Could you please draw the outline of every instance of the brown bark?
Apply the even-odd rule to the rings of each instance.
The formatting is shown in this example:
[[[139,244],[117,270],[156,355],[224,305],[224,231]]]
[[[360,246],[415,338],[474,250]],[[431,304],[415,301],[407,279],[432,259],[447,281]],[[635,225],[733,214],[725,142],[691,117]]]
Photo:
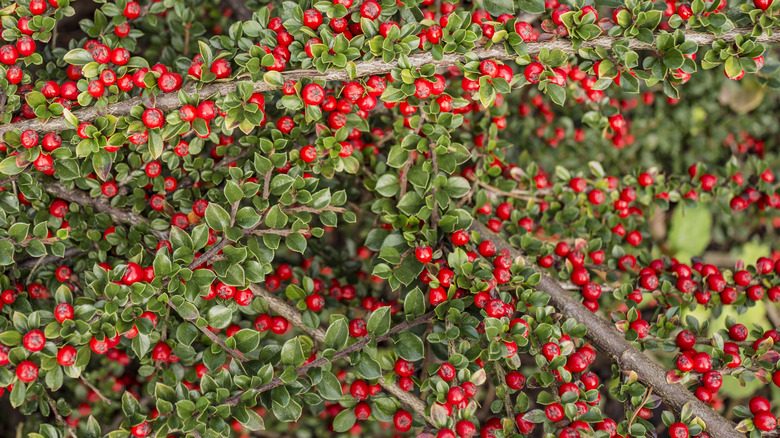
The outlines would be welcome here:
[[[15,129],[25,130],[32,129],[41,133],[63,131],[67,128],[63,117],[57,117],[44,122],[36,119],[25,120],[0,126],[0,137],[6,132]],[[303,78],[318,79],[329,81],[350,81],[348,74],[345,70],[337,70],[321,73],[313,69],[293,70],[282,73],[284,80],[299,80]],[[464,54],[445,54],[441,60],[435,60],[429,51],[408,56],[412,66],[418,68],[429,64],[438,67],[446,67],[455,65],[465,59]],[[753,29],[740,28],[718,36],[712,34],[689,31],[684,31],[687,40],[693,41],[700,45],[708,45],[718,40],[734,42],[736,35],[749,35]],[[380,59],[356,62],[357,78],[372,75],[383,75],[398,67],[397,62],[385,63]],[[235,85],[239,80],[206,84],[198,91],[193,83],[183,88],[188,94],[197,93],[204,97],[216,95],[227,95],[235,90]],[[576,53],[568,39],[559,39],[543,42],[525,42],[527,53],[532,56],[537,55],[544,48],[551,50],[561,50],[568,53]],[[502,43],[486,49],[480,46],[472,51],[480,60],[484,59],[505,60],[514,59],[516,55],[508,55]],[[128,115],[133,106],[142,104],[141,96],[110,104],[103,112],[119,117]],[[155,106],[165,111],[181,107],[177,93],[168,93],[156,96]],[[583,43],[582,47],[601,47],[607,49],[622,38],[601,36]],[[98,109],[92,107],[72,112],[82,122],[90,122],[102,115]],[[630,39],[628,47],[634,50],[654,50],[654,46],[643,43],[635,39]],[[255,92],[271,91],[277,88],[263,81],[253,82]],[[759,43],[780,43],[780,34],[776,33],[770,37],[764,35],[756,39]]]
[[[550,276],[542,272],[542,278],[536,289],[547,293],[550,297],[550,304],[567,318],[573,318],[587,327],[586,338],[598,351],[607,356],[623,369],[636,372],[640,380],[653,390],[670,408],[679,413],[685,404],[690,403],[693,409],[693,415],[702,419],[706,425],[706,431],[712,438],[744,438],[744,434],[735,430],[735,424],[717,413],[694,396],[684,385],[667,383],[665,370],[649,356],[638,351],[614,326],[585,307]],[[535,266],[522,253],[497,234],[475,221],[471,229],[480,233],[482,237],[492,240],[498,250],[508,249],[513,258],[521,258],[526,262],[526,266]]]

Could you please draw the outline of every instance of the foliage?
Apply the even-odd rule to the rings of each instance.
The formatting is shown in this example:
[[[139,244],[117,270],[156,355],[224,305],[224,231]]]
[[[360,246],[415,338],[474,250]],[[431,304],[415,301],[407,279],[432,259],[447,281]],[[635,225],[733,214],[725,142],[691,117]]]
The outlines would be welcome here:
[[[19,430],[33,437],[251,436],[253,430],[284,434],[292,423],[314,435],[418,433],[425,437],[592,436],[778,436],[771,401],[778,400],[780,256],[770,252],[780,228],[776,113],[779,63],[770,50],[777,41],[778,4],[764,0],[748,4],[591,0],[380,1],[134,1],[2,0],[3,41],[0,51],[0,266],[0,396],[26,417]]]

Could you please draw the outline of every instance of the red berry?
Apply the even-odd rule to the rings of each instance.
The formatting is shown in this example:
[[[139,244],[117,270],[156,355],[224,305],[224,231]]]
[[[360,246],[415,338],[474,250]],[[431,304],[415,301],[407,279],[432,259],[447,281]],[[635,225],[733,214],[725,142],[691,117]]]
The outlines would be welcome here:
[[[629,328],[636,331],[638,334],[638,338],[641,339],[645,338],[649,333],[649,322],[639,319],[634,321],[629,324]]]
[[[46,342],[46,338],[41,330],[35,329],[25,334],[23,338],[23,344],[26,349],[31,352],[37,352],[42,350]]]
[[[355,415],[358,420],[363,421],[368,419],[371,415],[372,410],[369,404],[365,402],[359,402],[355,407]]]
[[[362,3],[360,7],[360,13],[362,17],[369,20],[373,20],[377,18],[381,13],[381,7],[377,1],[373,0],[367,0]]]
[[[166,343],[161,341],[153,347],[152,352],[152,360],[160,362],[166,362],[170,360],[171,352],[171,347],[166,344]]]
[[[54,312],[55,319],[60,323],[62,323],[66,320],[73,319],[74,315],[74,311],[72,306],[68,303],[60,303],[55,307]]]
[[[325,98],[325,92],[322,86],[316,83],[310,83],[303,87],[301,94],[305,104],[310,105],[318,105],[322,103]]]
[[[563,420],[564,416],[564,412],[562,404],[556,402],[546,406],[545,410],[545,414],[549,420],[553,422],[557,422]]]
[[[77,351],[74,347],[69,345],[65,345],[58,350],[57,359],[58,363],[63,366],[70,366],[74,364],[76,360]]]
[[[151,428],[148,423],[145,421],[140,424],[131,427],[130,431],[132,435],[139,438],[143,438],[147,436],[151,432]]]
[[[315,293],[306,297],[305,301],[308,309],[316,312],[322,310],[325,305],[325,301],[322,295]]]
[[[544,73],[544,67],[541,63],[537,62],[533,62],[525,67],[524,74],[527,81],[532,84],[536,84],[540,82],[540,76],[543,71]]]
[[[429,263],[432,259],[433,253],[432,249],[428,246],[420,246],[415,249],[415,257],[419,262],[424,264]]]
[[[689,434],[688,427],[682,423],[678,422],[669,426],[669,434],[671,438],[688,438]]]
[[[506,376],[506,384],[512,389],[517,390],[521,390],[525,385],[526,380],[525,376],[521,373],[517,371],[510,371]]]
[[[682,350],[691,350],[695,346],[696,338],[692,332],[688,330],[683,330],[677,334],[676,339],[676,343],[678,347]]]
[[[394,367],[395,372],[400,376],[405,377],[410,377],[414,372],[414,365],[410,362],[400,358],[396,360]]]
[[[127,19],[134,19],[139,17],[141,12],[141,6],[136,1],[131,1],[126,4],[123,14]]]
[[[777,426],[777,419],[771,412],[767,411],[763,411],[756,414],[753,420],[755,425],[758,430],[765,431],[773,431]]]
[[[156,108],[149,108],[144,111],[142,116],[142,120],[145,126],[151,129],[158,128],[163,126],[165,122],[165,117],[163,113],[160,109]]]
[[[440,367],[437,373],[443,380],[448,382],[454,379],[456,375],[455,367],[448,363],[443,363]]]
[[[27,383],[32,381],[36,379],[39,371],[38,366],[29,360],[25,360],[17,365],[16,372],[17,377],[23,382]]]
[[[410,430],[412,426],[413,419],[411,414],[407,411],[403,410],[399,410],[395,412],[393,418],[393,422],[396,429],[401,432],[406,432]],[[370,2],[376,4],[373,0],[368,0],[365,4]],[[378,9],[378,3],[377,6]]]
[[[315,9],[309,9],[303,12],[303,24],[313,30],[317,30],[318,27],[322,24],[323,20],[321,13]]]

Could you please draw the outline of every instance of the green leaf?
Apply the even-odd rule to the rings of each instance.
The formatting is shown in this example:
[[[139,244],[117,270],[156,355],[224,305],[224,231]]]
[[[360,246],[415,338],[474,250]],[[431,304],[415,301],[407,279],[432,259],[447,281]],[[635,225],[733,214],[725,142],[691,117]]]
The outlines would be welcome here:
[[[14,385],[14,387],[11,392],[9,400],[11,404],[11,406],[15,408],[21,406],[24,402],[26,398],[26,390],[27,388],[26,383],[17,380]]]
[[[404,300],[404,313],[408,319],[413,319],[425,313],[425,300],[424,295],[418,287],[416,287],[407,294]]]
[[[199,313],[197,307],[191,302],[184,301],[179,305],[177,307],[177,311],[183,319],[191,321],[195,321],[199,317]]]
[[[398,192],[400,188],[397,175],[387,173],[381,176],[377,181],[375,189],[379,194],[385,197],[390,197],[395,196]]]
[[[285,342],[281,350],[281,357],[282,363],[296,367],[300,367],[306,359],[307,355],[304,351],[303,346],[299,337],[295,337]]]
[[[233,408],[232,411],[236,419],[240,422],[242,426],[249,430],[254,431],[263,430],[265,429],[264,420],[254,409],[240,408]]]
[[[164,145],[162,135],[159,129],[154,129],[149,131],[149,137],[148,141],[151,154],[154,159],[159,158],[162,154],[164,149]]]
[[[236,342],[236,349],[243,353],[247,353],[255,350],[258,346],[260,341],[259,332],[253,329],[243,329],[235,333],[233,337]]]
[[[229,203],[233,204],[239,201],[243,198],[244,194],[243,192],[236,182],[232,181],[227,181],[224,188],[224,192],[227,199]]]
[[[12,265],[14,262],[14,257],[15,247],[13,243],[8,241],[0,241],[0,265]]]
[[[566,98],[566,94],[565,90],[562,86],[555,84],[551,83],[547,85],[547,93],[553,101],[555,103],[562,106],[565,102]]]
[[[368,333],[375,337],[383,335],[389,331],[391,319],[390,316],[390,306],[383,306],[373,311],[370,316],[367,323],[367,329]]]
[[[470,188],[469,182],[465,178],[458,176],[454,176],[449,178],[443,188],[448,195],[453,198],[459,198],[465,195],[469,192]]]
[[[394,340],[394,350],[398,355],[400,357],[406,360],[413,362],[420,360],[424,357],[424,345],[422,340],[416,335],[410,332],[403,332]]]
[[[0,164],[0,173],[7,175],[15,175],[20,173],[28,166],[19,167],[17,164],[17,157],[12,156],[4,159]]]
[[[254,227],[259,221],[260,217],[254,208],[250,207],[244,207],[237,211],[236,220],[236,224],[240,227],[246,229]]]
[[[207,315],[207,319],[210,326],[215,328],[222,329],[227,327],[230,323],[232,319],[232,311],[228,307],[221,305],[216,305],[208,310]]]
[[[306,249],[307,245],[307,240],[302,234],[297,232],[294,232],[286,237],[285,242],[286,246],[292,251],[297,252],[303,254]]]
[[[321,380],[316,384],[317,391],[325,400],[341,400],[344,396],[341,388],[341,384],[334,374],[328,371],[323,371],[322,373]]]
[[[281,87],[284,83],[284,79],[280,72],[276,71],[269,71],[264,74],[264,81],[270,85],[276,87]]]
[[[340,433],[345,432],[351,429],[354,425],[357,420],[353,408],[349,408],[342,411],[334,418],[333,423],[333,428],[335,432]]]
[[[324,347],[339,350],[345,347],[348,340],[348,334],[349,334],[347,322],[344,318],[339,318],[334,321],[327,329],[324,341]]]
[[[382,372],[381,368],[378,362],[366,354],[362,354],[358,360],[354,363],[354,369],[360,377],[367,379],[372,379],[379,378]]]
[[[205,220],[209,227],[218,232],[224,231],[230,225],[230,214],[223,208],[215,203],[209,203],[205,215]]]
[[[70,51],[64,55],[63,60],[69,64],[76,65],[85,65],[95,60],[90,52],[84,49],[77,48]]]
[[[664,64],[669,68],[675,70],[681,68],[683,64],[685,59],[681,51],[675,48],[667,50],[664,54],[663,59]]]
[[[518,0],[518,7],[524,12],[530,14],[539,14],[544,13],[545,9],[544,4],[544,0]]]
[[[494,16],[506,14],[514,15],[515,11],[515,6],[513,0],[485,0],[483,4],[488,13]]]
[[[0,334],[0,343],[1,343],[7,346],[15,346],[21,343],[22,336],[19,332],[12,330],[8,330]]]
[[[141,413],[141,408],[138,401],[131,393],[126,391],[122,396],[122,410],[126,417],[130,417],[137,413]]]
[[[29,224],[25,223],[17,223],[13,225],[8,229],[9,238],[10,236],[15,242],[20,243],[24,241],[27,237],[29,232]]]

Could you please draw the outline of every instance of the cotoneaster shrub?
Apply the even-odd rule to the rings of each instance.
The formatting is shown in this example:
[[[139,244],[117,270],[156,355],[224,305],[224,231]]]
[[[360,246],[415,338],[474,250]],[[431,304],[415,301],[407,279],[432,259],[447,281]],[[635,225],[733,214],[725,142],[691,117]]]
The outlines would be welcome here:
[[[289,2],[192,0],[131,1],[3,0],[0,57],[0,401],[3,405],[2,435],[39,437],[412,436],[444,438],[496,437],[778,437],[780,301],[778,108],[778,5],[771,0],[731,1],[546,0]]]

